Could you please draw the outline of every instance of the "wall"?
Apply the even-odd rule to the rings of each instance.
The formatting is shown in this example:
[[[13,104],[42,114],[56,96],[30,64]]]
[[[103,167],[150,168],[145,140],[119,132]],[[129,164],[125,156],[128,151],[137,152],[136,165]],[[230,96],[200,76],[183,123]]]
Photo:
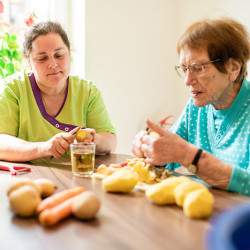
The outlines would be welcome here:
[[[140,130],[145,128],[145,119],[149,118],[156,122],[170,114],[174,115],[173,122],[182,110],[189,96],[188,90],[176,74],[173,66],[179,63],[176,51],[176,45],[178,38],[188,25],[204,16],[215,16],[227,15],[236,18],[249,27],[250,21],[249,11],[250,7],[250,1],[246,0],[237,1],[231,0],[205,0],[201,1],[193,0],[186,1],[160,0],[85,0],[85,36],[85,77],[95,83],[100,89],[113,122],[117,128],[118,140],[118,146],[116,152],[131,154],[130,148],[135,134]]]

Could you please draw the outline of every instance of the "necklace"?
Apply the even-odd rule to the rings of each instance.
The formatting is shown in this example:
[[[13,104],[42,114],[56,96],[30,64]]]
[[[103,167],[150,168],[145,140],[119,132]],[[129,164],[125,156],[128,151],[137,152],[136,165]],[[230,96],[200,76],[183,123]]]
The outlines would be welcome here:
[[[44,95],[41,95],[44,106],[47,113],[49,115],[53,117],[55,117],[57,113],[53,112],[53,113],[49,111],[49,109],[43,96]]]
[[[43,93],[43,92],[40,91],[42,100],[46,111],[49,116],[55,117],[58,113],[60,109],[61,109],[66,97],[67,86],[65,86],[63,90],[56,96],[52,97],[54,101],[52,106],[50,105],[51,108],[50,109],[48,104],[45,100],[45,97]]]

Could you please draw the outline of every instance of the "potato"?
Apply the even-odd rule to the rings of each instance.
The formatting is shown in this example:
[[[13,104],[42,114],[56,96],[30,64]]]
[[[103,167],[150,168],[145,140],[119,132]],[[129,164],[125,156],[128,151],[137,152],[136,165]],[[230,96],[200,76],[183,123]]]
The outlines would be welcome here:
[[[157,138],[160,137],[158,133],[153,131],[149,133],[149,135]]]
[[[79,129],[81,130],[77,131],[75,138],[76,138],[77,142],[85,142],[83,141],[87,140],[93,141],[93,136],[90,131],[91,130],[85,129]]]
[[[146,190],[145,194],[148,200],[158,205],[175,204],[176,202],[174,192],[175,189],[180,183],[185,182],[189,182],[193,181],[189,178],[183,176],[180,177],[171,177],[162,181],[162,182],[153,185],[148,189]]]
[[[175,188],[174,193],[175,198],[176,202],[176,204],[182,207],[186,196],[192,191],[198,189],[208,189],[202,184],[198,183],[194,181],[190,181],[192,182],[184,182],[180,184]]]
[[[36,184],[33,180],[25,177],[21,177],[23,178],[20,178],[12,183],[9,187],[7,191],[7,195],[9,196],[11,192],[25,185],[29,185],[34,187],[37,191],[37,192],[41,194],[41,190],[40,186]]]
[[[40,194],[34,186],[28,185],[24,185],[12,191],[9,196],[9,201],[12,209],[17,215],[25,217],[29,217],[35,215],[36,213],[36,207],[40,204],[41,200]]]
[[[183,207],[183,211],[186,216],[190,218],[201,219],[201,218],[205,218],[211,215],[213,209],[214,199],[213,195],[206,189],[199,189],[191,192],[187,195],[184,201]]]
[[[138,174],[132,170],[126,169],[122,169],[122,170],[114,172],[114,173],[108,176],[104,179],[102,181],[102,186],[105,191],[112,192],[130,192],[138,182]]]
[[[40,185],[41,191],[41,197],[45,198],[51,195],[55,192],[56,188],[55,184],[50,180],[46,178],[40,178],[33,181],[36,183],[39,187]]]
[[[76,218],[84,220],[86,219],[90,219],[94,218],[98,211],[100,207],[100,203],[101,204],[99,199],[94,193],[90,191],[87,191],[75,197],[72,207],[73,213]]]

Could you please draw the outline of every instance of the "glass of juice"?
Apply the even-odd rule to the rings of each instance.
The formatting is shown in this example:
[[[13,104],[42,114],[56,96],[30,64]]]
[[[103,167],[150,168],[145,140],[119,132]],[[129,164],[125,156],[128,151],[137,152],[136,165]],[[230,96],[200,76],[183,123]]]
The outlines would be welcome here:
[[[71,158],[72,169],[72,173],[76,176],[84,177],[91,176],[92,173],[93,175],[95,163],[95,144],[91,142],[82,142],[80,143],[74,143],[70,144]]]

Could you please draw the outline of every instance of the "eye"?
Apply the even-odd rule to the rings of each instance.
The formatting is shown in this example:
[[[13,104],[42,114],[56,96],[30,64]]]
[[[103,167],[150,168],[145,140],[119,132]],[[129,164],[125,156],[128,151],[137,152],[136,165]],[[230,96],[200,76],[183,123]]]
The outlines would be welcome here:
[[[193,71],[197,72],[198,73],[202,72],[203,71],[203,67],[200,65],[193,65]]]
[[[187,67],[185,66],[181,66],[181,70],[185,73],[187,72]]]
[[[48,57],[43,57],[41,58],[37,58],[37,61],[41,62],[46,60],[47,58]]]
[[[63,57],[65,55],[63,54],[56,54],[55,57],[59,59]]]

